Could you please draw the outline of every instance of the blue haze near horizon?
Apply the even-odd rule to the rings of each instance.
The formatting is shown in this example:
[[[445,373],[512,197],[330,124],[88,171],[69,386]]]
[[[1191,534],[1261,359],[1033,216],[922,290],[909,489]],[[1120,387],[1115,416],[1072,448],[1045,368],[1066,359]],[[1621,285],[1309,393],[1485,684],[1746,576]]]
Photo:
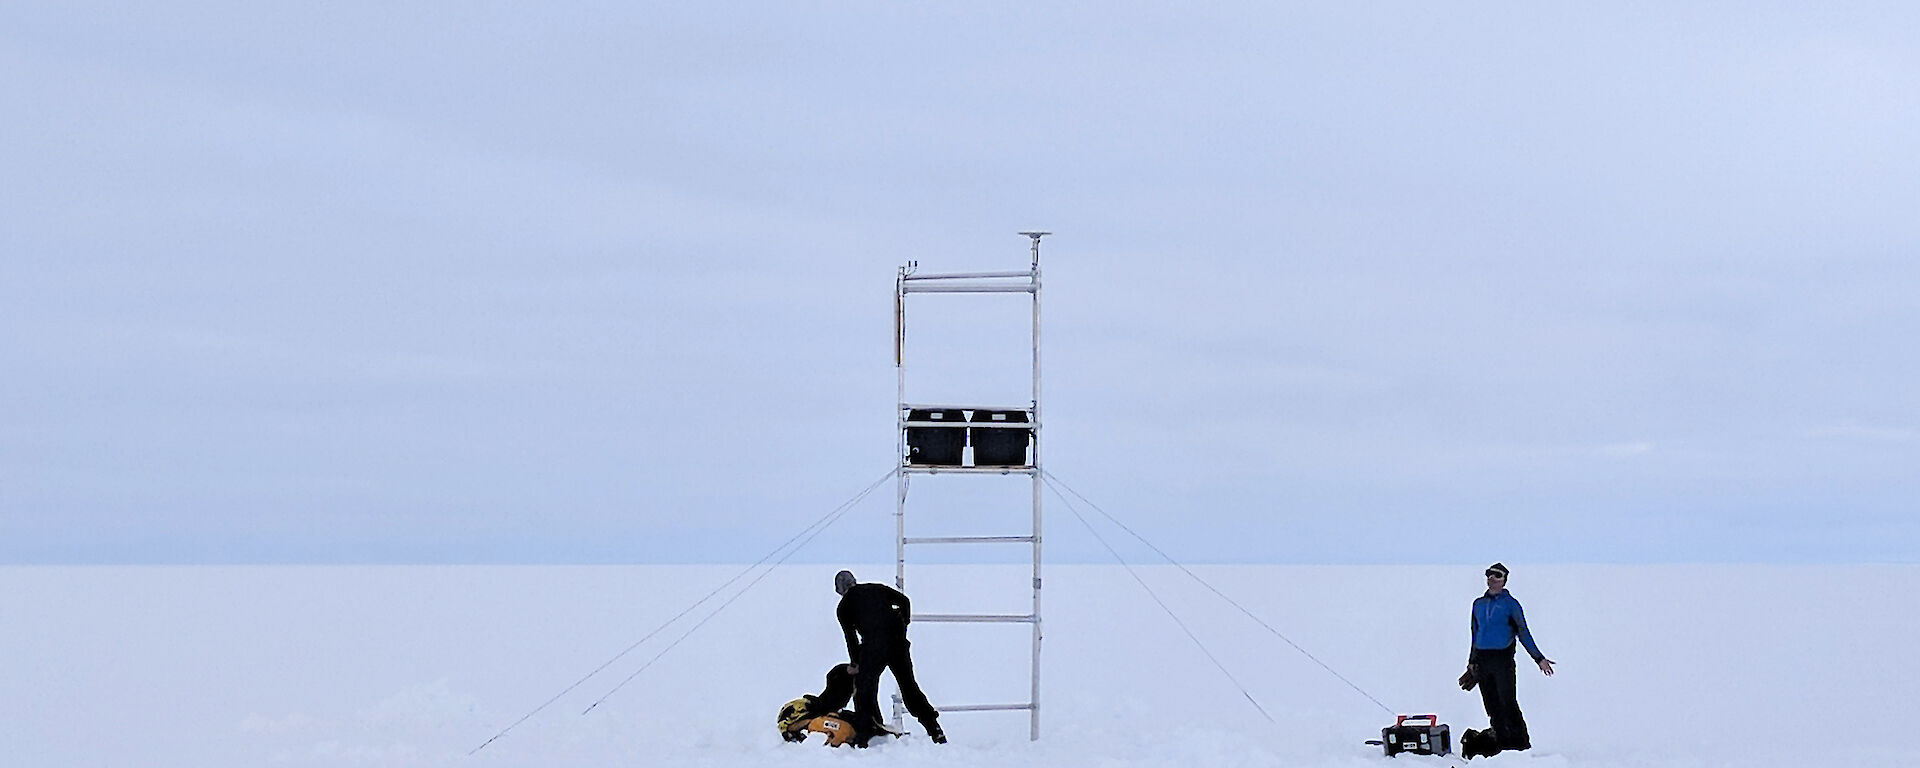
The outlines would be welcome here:
[[[1019,268],[1028,260],[1021,229],[1046,228],[1043,385],[1048,469],[1176,556],[1192,562],[1920,562],[1920,406],[1915,403],[1920,283],[1920,9],[1899,3],[1446,7],[1415,3],[907,7],[895,4],[324,4],[13,2],[0,11],[0,448],[0,563],[750,562],[853,494],[894,461],[891,279],[910,258],[929,271]],[[878,563],[892,556],[890,483],[795,559]],[[934,370],[999,369],[962,309],[938,307],[909,321]],[[1107,556],[1049,493],[1048,557],[1098,563]],[[999,342],[1025,318],[982,322]]]

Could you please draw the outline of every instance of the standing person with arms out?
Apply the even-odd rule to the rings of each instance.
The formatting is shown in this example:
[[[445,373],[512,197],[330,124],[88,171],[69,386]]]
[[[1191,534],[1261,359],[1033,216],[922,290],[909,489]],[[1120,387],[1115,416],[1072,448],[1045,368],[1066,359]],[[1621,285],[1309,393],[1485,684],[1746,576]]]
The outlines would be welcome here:
[[[1516,641],[1523,646],[1543,675],[1554,675],[1553,663],[1538,648],[1527,625],[1521,605],[1506,589],[1509,570],[1502,563],[1495,563],[1485,570],[1487,589],[1472,605],[1472,645],[1467,670],[1460,679],[1463,689],[1478,686],[1494,734],[1484,750],[1470,750],[1464,737],[1462,741],[1463,755],[1473,757],[1475,751],[1488,756],[1503,750],[1528,750],[1531,746],[1527,727],[1517,702],[1515,652]]]
[[[850,571],[842,570],[835,575],[834,586],[841,597],[835,613],[844,633],[855,679],[854,694],[856,716],[875,726],[881,722],[877,697],[878,683],[881,672],[890,668],[908,711],[922,724],[932,742],[944,744],[947,740],[938,722],[938,713],[929,702],[915,680],[906,632],[911,616],[910,602],[906,595],[888,586],[874,583],[858,583]]]

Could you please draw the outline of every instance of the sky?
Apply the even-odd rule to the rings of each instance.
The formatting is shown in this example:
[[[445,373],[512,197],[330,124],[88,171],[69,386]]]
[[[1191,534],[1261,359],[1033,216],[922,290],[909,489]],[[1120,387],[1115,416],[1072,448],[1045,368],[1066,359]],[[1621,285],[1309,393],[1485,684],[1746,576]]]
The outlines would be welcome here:
[[[1030,228],[1054,231],[1041,248],[1043,459],[1050,472],[1181,559],[1197,562],[1920,562],[1920,406],[1914,401],[1920,288],[1920,12],[1904,3],[1535,4],[1466,8],[1407,2],[1355,4],[673,4],[9,2],[0,13],[0,561],[15,563],[750,563],[885,473],[895,460],[891,287],[904,262],[932,272],[1024,268]],[[911,383],[957,393],[969,375],[1006,386],[1005,350],[1024,354],[1027,306],[996,296],[977,304],[913,300],[909,369],[955,373]],[[797,558],[885,560],[894,536],[889,485]],[[1047,556],[1072,563],[1107,557],[1048,494]],[[963,504],[928,528],[976,523]]]

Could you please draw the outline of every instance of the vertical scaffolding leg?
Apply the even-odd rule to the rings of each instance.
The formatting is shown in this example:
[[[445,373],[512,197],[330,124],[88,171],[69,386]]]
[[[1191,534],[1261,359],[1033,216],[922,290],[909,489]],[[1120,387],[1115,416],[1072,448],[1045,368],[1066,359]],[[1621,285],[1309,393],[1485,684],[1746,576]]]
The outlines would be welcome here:
[[[905,342],[905,280],[910,267],[901,267],[897,273],[894,315],[896,376],[897,380],[896,435],[896,565],[895,588],[904,592],[905,544],[904,518],[908,481],[905,470],[908,463],[905,422],[907,418],[905,407],[906,395]]]
[[[897,377],[897,399],[896,416],[899,423],[896,429],[897,444],[896,453],[896,561],[895,588],[905,592],[905,526],[904,517],[908,487],[906,430],[904,424],[908,417],[905,407],[906,395],[906,377],[904,361],[905,346],[904,283],[909,267],[901,267],[896,280],[894,328],[896,334],[895,345],[895,357]],[[897,692],[892,698],[892,727],[897,733],[903,730],[904,702]]]
[[[1036,440],[1036,470],[1032,478],[1033,520],[1033,578],[1031,672],[1030,711],[1030,740],[1037,740],[1039,733],[1040,652],[1042,639],[1041,596],[1042,581],[1041,570],[1041,476],[1037,469],[1037,444]]]
[[[1022,232],[1031,239],[1032,303],[1032,420],[1035,425],[1035,438],[1032,442],[1032,462],[1034,469],[1032,477],[1032,558],[1033,582],[1030,714],[1030,740],[1037,741],[1039,734],[1040,688],[1040,659],[1042,636],[1041,604],[1042,576],[1042,483],[1041,440],[1037,439],[1042,418],[1041,409],[1041,316],[1039,254],[1040,241],[1048,232]]]

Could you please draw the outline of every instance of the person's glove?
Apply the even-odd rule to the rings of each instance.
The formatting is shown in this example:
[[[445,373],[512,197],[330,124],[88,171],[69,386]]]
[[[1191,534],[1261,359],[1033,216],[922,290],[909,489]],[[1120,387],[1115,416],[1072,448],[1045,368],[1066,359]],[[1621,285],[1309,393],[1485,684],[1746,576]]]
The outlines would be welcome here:
[[[1474,689],[1478,682],[1478,671],[1477,666],[1470,664],[1467,669],[1459,678],[1457,682],[1463,691],[1470,691]]]

